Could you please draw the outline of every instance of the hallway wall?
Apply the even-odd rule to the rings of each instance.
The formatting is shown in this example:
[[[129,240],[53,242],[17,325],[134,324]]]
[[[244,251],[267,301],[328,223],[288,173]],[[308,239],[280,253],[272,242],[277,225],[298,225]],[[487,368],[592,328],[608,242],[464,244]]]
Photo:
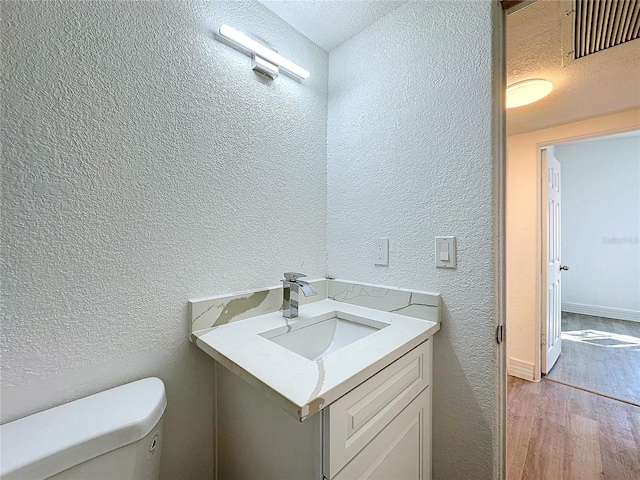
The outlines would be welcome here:
[[[571,269],[562,275],[562,311],[640,322],[640,133],[633,137],[609,137],[559,145],[555,146],[555,154],[562,166],[562,216],[561,221],[562,263]]]

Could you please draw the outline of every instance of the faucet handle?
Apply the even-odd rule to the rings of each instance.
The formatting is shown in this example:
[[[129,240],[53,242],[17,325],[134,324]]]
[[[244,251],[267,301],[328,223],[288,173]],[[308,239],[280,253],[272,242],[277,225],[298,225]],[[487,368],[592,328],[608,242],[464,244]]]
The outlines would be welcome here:
[[[306,277],[306,275],[301,273],[289,272],[285,272],[284,275],[286,281],[292,282],[296,282],[298,278],[305,277]]]

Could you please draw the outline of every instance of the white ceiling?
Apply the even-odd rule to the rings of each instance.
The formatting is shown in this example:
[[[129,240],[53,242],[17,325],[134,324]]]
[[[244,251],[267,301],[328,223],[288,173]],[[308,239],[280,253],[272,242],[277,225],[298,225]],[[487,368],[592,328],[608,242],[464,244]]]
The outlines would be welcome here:
[[[567,123],[582,119],[604,115],[640,106],[640,38],[574,61],[563,68],[562,29],[562,19],[572,6],[572,0],[540,0],[507,16],[507,84],[530,78],[543,78],[552,81],[555,89],[548,97],[534,104],[507,110],[507,134],[511,135]]]
[[[268,8],[323,49],[329,51],[333,49],[339,45],[403,4],[407,0],[281,0],[257,0]]]
[[[563,67],[562,30],[562,19],[573,4],[572,0],[537,0],[507,16],[507,84],[530,78],[544,78],[553,82],[554,90],[548,97],[536,103],[507,111],[507,133],[511,135],[594,117],[640,106],[640,39],[585,57]],[[258,0],[326,51],[331,50],[403,4],[407,0]]]

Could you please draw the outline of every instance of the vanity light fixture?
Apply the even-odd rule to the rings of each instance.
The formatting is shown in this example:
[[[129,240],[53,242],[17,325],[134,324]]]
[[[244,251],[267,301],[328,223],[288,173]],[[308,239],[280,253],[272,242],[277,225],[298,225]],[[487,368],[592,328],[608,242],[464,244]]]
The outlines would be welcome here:
[[[246,50],[251,54],[253,69],[273,79],[278,76],[278,68],[285,70],[291,74],[302,79],[306,79],[310,76],[310,72],[283,57],[270,48],[227,25],[223,24],[219,30],[220,35]]]
[[[547,96],[553,89],[553,85],[550,81],[541,79],[530,79],[514,83],[507,87],[506,98],[506,108],[513,108],[523,106],[537,101]]]

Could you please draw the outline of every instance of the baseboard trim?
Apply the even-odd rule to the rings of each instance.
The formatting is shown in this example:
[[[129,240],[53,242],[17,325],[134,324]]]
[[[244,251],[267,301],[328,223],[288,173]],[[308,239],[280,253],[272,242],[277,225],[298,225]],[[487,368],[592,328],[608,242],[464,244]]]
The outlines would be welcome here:
[[[566,302],[562,302],[562,311],[573,313],[589,315],[615,319],[625,320],[629,321],[640,322],[640,311],[592,305]]]
[[[508,374],[515,377],[530,381],[535,381],[535,365],[531,363],[523,361],[517,359],[509,358],[508,367]]]

